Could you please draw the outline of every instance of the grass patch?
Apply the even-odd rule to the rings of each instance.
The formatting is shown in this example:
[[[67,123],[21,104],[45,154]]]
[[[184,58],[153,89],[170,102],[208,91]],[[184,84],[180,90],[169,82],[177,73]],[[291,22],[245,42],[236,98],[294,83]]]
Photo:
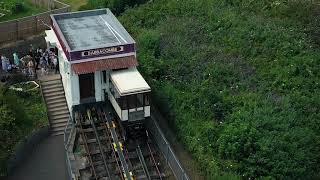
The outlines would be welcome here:
[[[31,1],[27,0],[3,0],[1,1],[0,9],[0,13],[4,13],[6,15],[1,17],[0,18],[0,22],[5,21],[11,20],[24,17],[34,15],[43,12],[47,11],[48,10],[44,7],[39,7],[31,3]],[[16,9],[15,7],[17,3],[20,4],[21,4],[21,9],[17,10],[19,11],[14,10]]]
[[[88,2],[88,0],[59,0],[62,2],[67,4],[71,6],[71,10],[74,11],[78,11],[80,7],[86,5]]]

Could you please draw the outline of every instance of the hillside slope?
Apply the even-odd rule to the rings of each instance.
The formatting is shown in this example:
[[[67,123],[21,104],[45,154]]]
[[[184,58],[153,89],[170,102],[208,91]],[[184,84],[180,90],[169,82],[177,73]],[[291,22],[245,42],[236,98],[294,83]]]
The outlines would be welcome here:
[[[144,5],[130,9],[123,13],[120,20],[137,41],[140,69],[148,80],[154,91],[154,99],[161,107],[162,112],[167,115],[185,146],[196,158],[202,170],[209,178],[221,176],[230,177],[242,176],[247,177],[267,177],[281,179],[307,179],[320,178],[320,120],[320,77],[319,26],[318,7],[308,1],[298,0],[291,1],[277,0],[248,1],[242,0],[231,1],[226,0],[155,0]]]

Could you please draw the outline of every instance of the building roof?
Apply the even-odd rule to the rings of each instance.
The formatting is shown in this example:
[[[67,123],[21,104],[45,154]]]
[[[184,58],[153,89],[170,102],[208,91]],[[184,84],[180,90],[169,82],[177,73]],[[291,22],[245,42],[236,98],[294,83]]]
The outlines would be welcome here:
[[[107,47],[117,46],[127,44],[134,44],[135,42],[133,39],[109,9],[101,9],[97,10],[83,11],[77,12],[67,13],[51,15],[54,27],[59,29],[56,33],[61,34],[63,41],[65,41],[69,51],[77,51]]]
[[[120,95],[123,96],[135,93],[139,93],[152,91],[150,87],[139,72],[138,72],[136,68],[130,68],[128,69],[115,71],[111,72],[111,80],[115,86]]]
[[[120,69],[135,66],[139,65],[138,64],[138,63],[135,57],[136,56],[125,56],[127,57],[122,57],[107,59],[98,60],[92,61],[84,62],[73,64],[71,66],[73,70],[76,74],[82,74],[91,73],[97,71],[101,71],[109,69]]]

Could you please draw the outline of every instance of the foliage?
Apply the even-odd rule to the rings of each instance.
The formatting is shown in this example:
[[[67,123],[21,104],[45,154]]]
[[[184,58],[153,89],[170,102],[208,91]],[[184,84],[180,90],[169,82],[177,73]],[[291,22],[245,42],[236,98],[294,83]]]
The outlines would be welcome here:
[[[0,176],[6,174],[6,163],[9,157],[14,151],[17,144],[21,141],[32,132],[48,123],[46,115],[46,110],[39,91],[30,92],[26,93],[21,93],[9,90],[1,84],[0,89],[0,138],[1,142],[0,149]]]
[[[4,0],[1,2],[0,0],[0,12],[6,14],[2,17],[0,17],[0,22],[14,19],[23,17],[28,16],[42,12],[46,10],[45,7],[37,7],[36,5],[32,4],[31,0]]]
[[[320,79],[320,56],[318,34],[319,25],[319,8],[314,1],[293,0],[295,1],[275,0],[248,1],[244,0],[186,0],[182,1],[170,0],[156,0],[134,8],[128,9],[121,15],[120,20],[137,41],[138,51],[139,67],[153,89],[153,99],[161,108],[187,148],[199,162],[203,171],[210,178],[233,178],[237,177],[275,179],[320,179],[320,150],[320,107],[319,85]]]
[[[112,12],[118,15],[118,14],[122,13],[125,9],[129,7],[133,7],[136,5],[142,4],[148,1],[146,0],[88,0],[88,3],[79,8],[81,9],[80,10],[94,9],[97,8],[106,8],[104,7],[110,8]]]

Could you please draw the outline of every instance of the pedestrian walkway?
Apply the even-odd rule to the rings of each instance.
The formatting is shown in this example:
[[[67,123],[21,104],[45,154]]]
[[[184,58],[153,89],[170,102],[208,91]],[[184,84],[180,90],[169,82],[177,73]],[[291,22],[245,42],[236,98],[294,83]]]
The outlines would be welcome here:
[[[16,170],[10,178],[9,176],[9,180],[64,180],[68,179],[67,167],[66,167],[64,146],[63,141],[63,136],[49,136],[49,137],[41,142],[41,143],[34,147],[34,151],[30,155]]]

